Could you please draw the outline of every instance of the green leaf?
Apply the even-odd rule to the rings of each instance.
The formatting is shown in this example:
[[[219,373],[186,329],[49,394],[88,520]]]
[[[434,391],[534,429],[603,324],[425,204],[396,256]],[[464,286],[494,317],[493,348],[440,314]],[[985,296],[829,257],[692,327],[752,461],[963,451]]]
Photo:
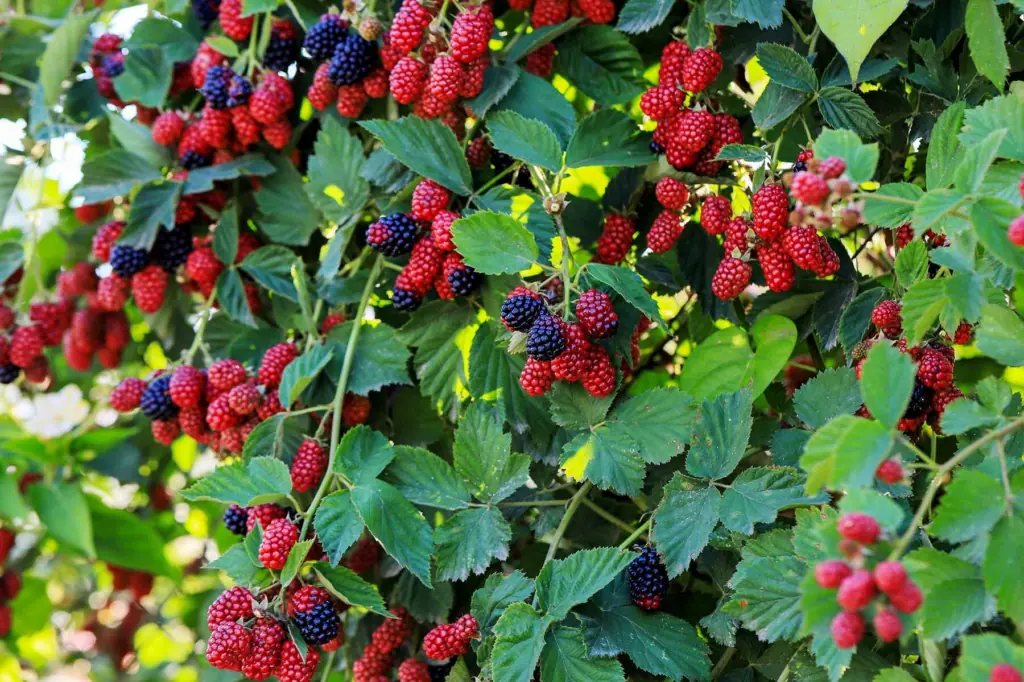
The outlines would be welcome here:
[[[916,679],[909,673],[901,668],[886,668],[873,678],[872,682],[915,682]]]
[[[257,221],[262,232],[266,234],[275,245],[303,246],[309,243],[311,236],[318,230],[321,219],[316,207],[309,197],[301,175],[290,160],[280,155],[275,155],[270,160],[275,169],[273,173],[261,180],[259,189],[253,194],[260,214]]]
[[[729,143],[722,148],[714,159],[726,161],[736,160],[759,165],[763,164],[770,158],[764,149],[753,145]]]
[[[898,252],[895,262],[895,271],[897,279],[904,288],[908,288],[918,281],[925,278],[928,272],[928,250],[923,240],[913,240]]]
[[[130,55],[133,50],[139,47],[159,47],[163,49],[170,61],[186,61],[192,58],[198,49],[199,43],[189,31],[169,19],[155,17],[151,16],[142,20],[134,26],[130,37],[123,42],[122,46],[128,49]]]
[[[854,182],[861,183],[867,182],[873,179],[879,156],[879,147],[877,143],[864,145],[855,133],[849,130],[823,130],[814,144],[815,158],[825,159],[832,156],[837,156],[843,159],[846,164],[846,173]],[[871,0],[855,0],[854,5],[860,2],[867,2]],[[889,3],[893,0],[882,0]]]
[[[903,562],[913,580],[925,594],[955,594],[957,599],[926,599],[918,613],[923,635],[930,639],[943,639],[964,631],[976,622],[990,618],[995,614],[994,600],[987,595],[979,567],[963,560],[931,548],[920,548],[905,556]]]
[[[451,510],[463,509],[468,506],[471,496],[466,484],[458,477],[450,464],[436,455],[424,449],[406,446],[398,446],[394,449],[395,457],[387,468],[388,479],[407,499],[416,504]]]
[[[257,324],[248,302],[241,277],[235,268],[228,268],[222,272],[217,281],[217,299],[224,311],[231,318],[250,327],[257,328]]]
[[[563,559],[548,561],[541,570],[536,581],[536,589],[538,604],[550,618],[563,620],[574,606],[584,603],[607,585],[636,558],[637,554],[612,547],[603,547],[578,551]]]
[[[950,189],[938,189],[930,191],[923,195],[914,209],[913,224],[916,232],[920,234],[927,229],[938,226],[964,203],[965,197],[960,193]]]
[[[949,404],[943,412],[941,422],[943,433],[950,435],[957,435],[979,427],[997,424],[1000,420],[1000,415],[967,398],[960,398]]]
[[[562,165],[562,149],[552,130],[542,122],[528,119],[512,111],[499,111],[487,118],[487,125],[493,145],[513,158],[522,160],[529,164],[543,167],[553,171],[559,170]]]
[[[336,223],[346,223],[364,207],[370,196],[369,182],[360,176],[364,161],[362,142],[342,125],[340,121],[332,117],[323,117],[314,147],[315,155],[308,159],[309,183],[305,185],[305,189],[311,199],[325,216]]]
[[[855,372],[850,367],[821,371],[797,390],[793,397],[793,403],[798,417],[813,429],[817,429],[838,416],[855,412],[861,406],[862,398]]]
[[[863,401],[873,417],[890,429],[894,428],[900,420],[909,402],[914,385],[917,367],[907,354],[902,353],[893,346],[886,344],[877,344],[869,351],[862,369],[860,384]]]
[[[627,654],[636,666],[653,675],[667,677],[673,680],[708,680],[711,669],[707,646],[690,623],[664,612],[647,613],[631,605],[624,577],[605,590],[587,606],[587,611],[581,618],[589,654],[593,656],[616,656],[621,653]]]
[[[485,72],[483,88],[477,96],[465,102],[466,106],[482,119],[489,112],[491,108],[503,100],[516,83],[523,72],[513,63],[517,58],[512,58],[511,53],[521,46],[528,47],[523,45],[532,36],[537,35],[537,31],[522,37],[509,53],[507,63],[495,66],[490,66]],[[555,25],[543,28],[555,28]]]
[[[494,682],[531,682],[544,644],[544,637],[551,620],[541,617],[529,604],[517,603],[509,606],[498,621],[494,629],[497,636],[491,656],[491,663],[493,667]]]
[[[573,32],[569,38],[560,42],[556,62],[556,69],[578,88],[599,103],[606,106],[625,103],[640,95],[644,90],[642,83],[643,62],[637,49],[625,35],[606,25],[586,25]]]
[[[874,113],[860,95],[852,90],[835,86],[827,86],[818,92],[818,107],[826,123],[836,129],[850,129],[863,138],[872,139],[879,136],[883,131]]]
[[[707,20],[706,5],[702,3],[693,6],[692,10],[687,18],[686,29],[686,42],[691,51],[707,45],[711,42],[711,28]]]
[[[970,211],[970,217],[975,233],[987,252],[1001,263],[1017,271],[1024,270],[1024,250],[1010,242],[1006,232],[1010,222],[1020,215],[1020,209],[1007,201],[986,197],[975,202]]]
[[[40,62],[38,81],[43,93],[45,103],[49,108],[57,103],[62,91],[62,84],[70,75],[82,43],[98,11],[91,11],[80,14],[72,14],[60,23],[50,37]]]
[[[24,165],[11,163],[9,159],[5,159],[0,165],[0,221],[1,223],[6,213],[11,199],[20,181]]]
[[[130,50],[124,60],[124,69],[121,75],[112,80],[118,97],[128,101],[135,101],[144,106],[155,107],[162,105],[170,89],[173,80],[174,64],[161,47],[137,47]]]
[[[249,17],[259,13],[274,11],[278,5],[278,0],[243,0],[241,17]]]
[[[332,347],[323,345],[316,345],[295,359],[286,366],[281,378],[281,382],[278,390],[280,403],[287,408],[297,401],[303,392],[316,378],[332,359]]]
[[[623,434],[640,445],[640,455],[644,461],[654,464],[664,464],[680,453],[690,440],[697,416],[697,406],[690,396],[674,388],[662,387],[634,395],[618,406],[602,428]]]
[[[980,324],[975,332],[976,346],[986,355],[1007,366],[1017,366],[1024,365],[1024,321],[1013,311],[1001,305],[987,304],[982,307],[982,315]]]
[[[704,340],[693,350],[687,359],[679,376],[679,386],[696,400],[710,399],[723,393],[736,392],[750,381],[753,369],[753,354],[749,347],[749,343],[742,329],[735,327],[729,327],[716,332]]]
[[[756,102],[752,114],[753,120],[757,128],[763,130],[769,130],[786,120],[806,101],[807,95],[771,80]]]
[[[137,155],[124,150],[111,150],[85,161],[82,167],[83,180],[75,189],[75,196],[81,197],[87,203],[97,203],[130,192],[136,185],[156,180],[162,177],[159,169]]]
[[[485,274],[513,273],[531,268],[537,260],[539,253],[535,238],[520,222],[511,216],[488,211],[480,211],[458,219],[451,226],[452,238],[458,250],[468,265]]]
[[[839,503],[839,508],[843,514],[859,512],[867,514],[876,519],[881,527],[890,533],[896,535],[901,528],[905,518],[905,512],[892,497],[870,490],[861,488],[848,490]]]
[[[650,140],[648,134],[642,131],[629,116],[612,109],[601,109],[589,115],[581,121],[569,142],[566,154],[565,165],[569,168],[577,168],[593,166],[618,166],[622,167],[645,166],[655,159],[649,148]]]
[[[730,530],[748,535],[754,533],[754,524],[774,522],[779,511],[798,506],[827,503],[830,499],[825,493],[807,497],[804,493],[806,477],[795,469],[783,468],[764,468],[756,467],[745,470],[731,482],[722,495],[719,515],[724,526]]]
[[[808,474],[806,489],[809,494],[816,492],[826,485],[833,489],[863,486],[870,486],[878,465],[887,457],[893,447],[893,439],[883,426],[877,422],[846,415],[835,418],[815,433],[807,443],[799,464]]]
[[[954,173],[954,186],[957,191],[966,194],[976,192],[981,186],[989,169],[996,158],[997,151],[1007,134],[1007,130],[996,130],[991,133],[980,142],[966,151],[959,166]]]
[[[818,24],[825,36],[829,38],[846,60],[853,80],[857,80],[860,68],[874,44],[901,14],[907,5],[907,0],[855,0],[843,3],[835,3],[824,0],[814,0],[813,11]]]
[[[639,34],[644,33],[664,23],[676,0],[628,0],[624,7],[620,10],[618,22],[616,26],[617,30],[627,34]]]
[[[928,147],[926,165],[926,185],[928,190],[948,187],[952,183],[953,173],[959,166],[966,148],[961,145],[957,137],[963,124],[966,102],[957,101],[944,110],[940,115],[932,129]]]
[[[755,399],[763,393],[787,363],[797,342],[797,327],[790,319],[779,315],[761,315],[750,330],[756,349],[753,360],[753,385],[752,394]]]
[[[854,346],[863,340],[865,334],[871,324],[871,315],[874,308],[887,294],[884,288],[875,288],[861,293],[844,309],[840,319],[839,334],[839,339],[849,358]]]
[[[908,183],[891,183],[882,186],[875,192],[865,196],[863,213],[865,222],[883,227],[895,228],[912,221],[915,204],[899,203],[880,199],[875,197],[891,197],[916,203],[925,194],[918,186]]]
[[[661,321],[661,317],[657,304],[644,287],[641,278],[634,272],[626,268],[602,264],[590,263],[587,267],[586,273],[589,278],[606,285],[612,289],[628,303],[652,320]]]
[[[291,273],[293,265],[299,261],[296,255],[291,249],[284,246],[276,245],[269,245],[257,249],[249,254],[243,261],[240,266],[243,271],[270,291],[281,295],[292,301],[298,302],[298,293],[293,282]]]
[[[447,301],[435,301],[423,306],[413,314],[409,320],[397,333],[398,341],[416,348],[414,364],[421,394],[441,403],[442,409],[450,409],[456,399],[457,384],[463,377],[465,364],[464,347],[459,344],[468,326],[475,324],[474,308]]]
[[[540,661],[541,682],[625,682],[624,672],[620,663],[614,658],[592,658],[588,656],[582,630],[561,626],[548,632]]]
[[[252,176],[264,177],[275,172],[275,166],[263,156],[257,153],[250,153],[238,157],[226,162],[190,171],[185,182],[183,193],[187,195],[209,191],[214,188],[214,182]],[[234,262],[233,257],[224,262]],[[219,225],[215,237],[217,233],[221,229]]]
[[[673,578],[683,573],[706,546],[712,531],[718,522],[721,498],[716,488],[712,486],[697,488],[686,482],[681,473],[677,473],[664,489],[664,496],[654,515],[652,531],[652,537],[664,559],[669,576]]]
[[[501,425],[489,407],[480,403],[473,403],[463,414],[456,431],[453,449],[455,470],[464,479],[474,496],[482,502],[495,503],[505,499],[526,483],[529,475],[530,456],[511,452],[511,435],[503,432]]]
[[[1024,516],[1016,515],[1003,517],[993,529],[982,567],[985,584],[989,592],[995,595],[1000,608],[1010,619],[1019,622],[1024,618],[1024,578],[1020,570],[1020,558],[1024,552]]]
[[[732,14],[736,17],[741,18],[748,23],[757,23],[761,28],[780,27],[783,21],[782,9],[784,4],[784,0],[736,0],[732,5]]]
[[[999,520],[1005,508],[1004,494],[1002,484],[997,480],[976,470],[961,469],[946,488],[938,509],[928,529],[930,535],[952,543],[964,542],[991,531]]]
[[[811,65],[806,59],[791,48],[783,45],[772,43],[759,43],[756,48],[756,55],[761,66],[772,80],[786,87],[807,93],[814,93],[818,87],[817,77]]]
[[[362,534],[364,524],[354,505],[352,495],[347,489],[324,496],[314,518],[314,526],[317,535],[331,564],[337,565],[345,552]]]
[[[234,503],[243,506],[274,501],[287,495],[291,490],[291,480],[287,465],[280,461],[271,457],[255,457],[246,464],[238,462],[221,466],[197,481],[180,493],[188,501],[206,500],[228,504]]]
[[[359,125],[376,137],[387,151],[399,161],[415,172],[436,182],[461,195],[469,195],[472,190],[472,180],[469,167],[461,148],[453,132],[438,120],[429,120],[414,116],[407,116],[393,121],[378,120],[360,121]]]
[[[378,591],[377,586],[364,580],[348,568],[330,565],[325,562],[319,562],[312,566],[325,588],[337,597],[349,605],[366,609],[390,619],[391,615]]]
[[[420,512],[393,487],[378,480],[355,486],[351,492],[352,502],[366,526],[388,554],[417,578],[428,588],[432,587],[430,573],[433,533]]]
[[[78,486],[63,480],[50,484],[39,482],[29,487],[26,492],[29,502],[45,527],[48,534],[64,545],[92,559],[97,557],[94,541],[91,515],[84,495]]]
[[[279,580],[283,588],[291,583],[297,575],[303,564],[314,542],[313,540],[308,540],[295,543],[290,550],[284,566],[281,571]]]
[[[14,477],[8,474],[4,471],[0,469],[0,518],[11,520],[20,520],[25,518],[29,512],[28,506],[26,505],[18,488],[18,484]]]
[[[302,417],[290,417],[283,414],[273,416],[257,425],[246,440],[242,455],[245,461],[261,455],[288,461],[306,437],[307,423]]]
[[[152,521],[148,522],[130,512],[108,507],[96,497],[87,496],[96,558],[126,568],[178,579],[181,572],[169,564],[164,553],[165,541]]]
[[[227,551],[213,561],[207,564],[206,568],[222,572],[233,581],[244,586],[261,585],[264,581],[268,584],[274,580],[269,570],[263,568],[251,560],[243,544],[239,543],[229,547]]]
[[[549,127],[555,134],[564,149],[576,127],[576,115],[571,103],[546,80],[525,72],[521,73],[507,94],[496,106],[496,110],[508,110],[516,112],[525,118],[540,121]]]
[[[407,385],[412,383],[407,370],[410,354],[408,348],[399,340],[398,335],[394,329],[384,324],[364,325],[357,343],[346,392],[364,396],[387,385]],[[331,330],[332,342],[335,346],[333,359],[327,370],[327,376],[336,377],[340,375],[353,322],[347,322]]]
[[[739,564],[729,583],[734,590],[731,600],[723,610],[738,619],[762,641],[771,642],[781,639],[794,639],[799,631],[802,620],[800,610],[800,581],[806,569],[806,565],[794,556],[763,557],[759,556],[745,557]]]
[[[752,422],[752,395],[750,389],[744,389],[736,393],[720,396],[711,401],[705,401],[701,404],[694,434],[686,461],[686,469],[692,475],[715,480],[727,477],[735,468],[742,458],[749,439]]]
[[[394,458],[396,454],[391,444],[385,436],[365,425],[357,425],[346,432],[339,445],[334,464],[334,471],[343,475],[356,486],[370,483],[385,469]]]
[[[993,131],[1006,128],[1008,132],[999,148],[998,155],[1001,158],[1024,161],[1024,123],[1020,116],[1020,101],[1017,96],[1012,94],[990,99],[980,106],[974,107],[965,112],[964,123],[960,137],[960,141],[967,149],[978,144]]]
[[[810,433],[801,429],[791,428],[793,429],[780,429],[773,434],[771,445],[771,455],[773,463],[780,466],[789,466],[796,467],[805,446],[811,435]]]
[[[613,398],[611,395],[602,398],[594,397],[579,384],[564,382],[557,382],[547,395],[550,399],[551,419],[560,426],[568,428],[588,428],[599,425],[604,421]]]
[[[220,214],[217,227],[213,234],[213,248],[217,257],[222,263],[233,264],[237,256],[240,225],[239,207],[237,201],[231,200]]]
[[[236,43],[225,36],[211,35],[206,38],[206,42],[217,51],[227,57],[234,58],[240,56],[240,52]]]
[[[581,433],[563,446],[561,460],[564,470],[574,478],[586,478],[603,490],[611,489],[623,495],[634,495],[639,493],[645,474],[644,462],[639,455],[639,444],[623,432],[609,429],[599,429],[591,433]]]
[[[994,633],[978,634],[961,638],[961,649],[958,668],[959,676],[963,682],[986,682],[990,679],[991,669],[996,663],[1008,663],[1013,665],[1019,670],[1024,668],[1024,648],[1015,645],[1009,638]]]
[[[1002,92],[1010,65],[1006,45],[1005,30],[995,0],[968,0],[964,21],[971,57],[978,71],[991,81]]]
[[[478,589],[472,595],[471,612],[479,624],[481,633],[485,637],[507,607],[514,603],[524,601],[530,597],[534,589],[534,582],[518,569],[508,574],[494,573],[488,576],[483,586]]]
[[[443,581],[465,581],[471,574],[483,574],[494,559],[503,560],[508,559],[508,544],[512,537],[511,529],[499,510],[493,506],[461,510],[448,518],[434,530],[434,540],[436,547],[436,578]]]
[[[155,168],[163,167],[170,162],[170,155],[167,148],[153,142],[151,129],[135,121],[130,121],[117,114],[108,113],[108,119],[112,134],[123,148],[130,151],[146,161]],[[132,203],[133,211],[136,205]]]
[[[175,222],[175,212],[182,187],[180,182],[162,182],[158,184],[144,185],[134,198],[126,226],[117,243],[148,251],[153,245],[161,226],[173,229]]]

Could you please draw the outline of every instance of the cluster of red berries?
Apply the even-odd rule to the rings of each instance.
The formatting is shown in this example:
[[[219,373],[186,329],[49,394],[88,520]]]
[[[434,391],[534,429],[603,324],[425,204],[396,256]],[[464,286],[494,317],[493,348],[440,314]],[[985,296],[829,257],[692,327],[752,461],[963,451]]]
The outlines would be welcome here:
[[[479,638],[479,626],[477,621],[471,614],[464,614],[455,623],[439,625],[425,635],[423,641],[423,650],[426,656],[434,660],[443,660],[463,655],[468,652],[471,641]]]
[[[44,353],[44,348],[61,345],[75,317],[75,301],[65,292],[56,297],[56,301],[42,301],[31,304],[26,315],[19,315],[6,303],[13,300],[23,273],[19,268],[0,288],[0,384],[11,384],[24,374],[26,380],[37,385],[47,384],[51,377],[50,363]],[[120,349],[127,345],[127,321],[122,319],[122,325],[112,329],[112,341],[117,347],[116,353],[106,357],[108,361],[116,365],[120,358]]]
[[[1024,246],[1024,214],[1014,219],[1008,227],[1007,236],[1011,243],[1019,247]],[[1024,198],[1024,174],[1021,175],[1018,186],[1018,190],[1022,198]]]
[[[796,204],[788,219],[791,225],[827,230],[831,229],[836,221],[845,230],[853,230],[863,221],[860,206],[851,198],[858,185],[847,176],[845,163],[840,157],[832,157],[822,160],[815,159],[812,150],[804,150],[798,156],[797,169],[783,177]]]
[[[354,682],[380,682],[388,678],[387,673],[394,667],[396,660],[395,653],[412,633],[413,621],[407,610],[402,607],[395,607],[390,610],[394,618],[386,619],[372,634],[370,643],[366,645],[360,658],[355,661],[352,669]]]
[[[936,339],[921,346],[908,347],[905,339],[899,338],[902,333],[901,306],[897,301],[887,300],[878,304],[872,312],[872,322],[878,331],[877,335],[859,344],[852,351],[859,380],[867,352],[874,343],[884,342],[881,337],[896,341],[897,349],[909,355],[918,367],[915,382],[909,405],[898,425],[899,430],[916,435],[926,421],[937,431],[940,426],[941,418],[947,406],[964,395],[954,384],[955,351],[952,347]],[[970,324],[962,323],[954,334],[954,342],[968,342],[972,331]],[[903,479],[901,474],[898,478],[895,466],[883,464],[889,468],[878,473],[879,478],[889,483]],[[862,406],[858,412],[860,416],[871,417],[866,407]]]
[[[641,98],[640,107],[644,114],[656,122],[651,149],[658,153],[664,153],[669,164],[678,170],[691,170],[699,175],[714,176],[720,172],[723,162],[714,160],[726,144],[742,143],[743,137],[738,121],[729,114],[715,114],[702,106],[693,106],[693,98],[691,94],[691,106],[685,106],[688,92],[694,95],[703,91],[713,83],[722,69],[723,61],[721,55],[711,48],[700,48],[692,51],[684,41],[673,41],[663,49],[658,85],[647,90]]]
[[[903,623],[900,614],[911,614],[919,609],[923,601],[922,592],[910,578],[900,561],[889,560],[872,562],[872,553],[868,548],[878,543],[883,531],[874,517],[861,513],[848,513],[839,518],[837,527],[842,539],[838,548],[847,560],[827,560],[816,565],[814,571],[815,581],[822,588],[837,589],[837,602],[843,610],[832,619],[831,632],[834,643],[841,649],[853,648],[863,638],[866,626],[863,612],[873,605],[874,615],[872,621],[876,636],[885,643],[897,640],[903,631]]]
[[[392,301],[397,309],[405,311],[416,310],[431,291],[435,291],[440,298],[448,300],[471,294],[483,284],[483,276],[467,264],[456,250],[451,234],[451,226],[461,215],[448,209],[451,198],[449,191],[432,180],[424,179],[415,188],[412,199],[411,213],[401,221],[388,220],[395,216],[387,216],[368,227],[367,237],[370,245],[387,252],[389,245],[400,239],[406,244],[413,239],[409,260],[397,277],[392,292]],[[414,233],[406,235],[401,233],[411,229]],[[429,229],[421,228],[429,223]]]
[[[21,589],[21,580],[19,574],[7,568],[0,576],[0,638],[4,638],[11,629],[13,616],[11,607],[8,602],[14,599]],[[15,534],[12,530],[5,528],[0,528],[0,569],[3,567],[15,541]]]
[[[682,219],[681,212],[689,203],[690,195],[689,189],[686,184],[672,177],[666,177],[659,180],[655,188],[656,197],[663,209],[652,223],[647,235],[647,246],[653,253],[664,253],[672,248],[682,233],[685,225]]]
[[[491,62],[489,42],[494,26],[494,17],[488,3],[463,5],[452,21],[447,37],[440,26],[445,17],[436,16],[439,8],[432,2],[422,3],[418,0],[404,0],[393,21],[390,30],[383,34],[383,44],[380,54],[383,67],[387,71],[389,92],[399,104],[412,105],[414,115],[429,119],[438,118],[461,138],[465,132],[466,110],[462,103],[479,95],[483,87],[484,74]]]
[[[595,254],[591,262],[613,265],[621,263],[629,253],[632,246],[636,230],[633,219],[627,216],[615,213],[609,213],[604,218],[601,234],[597,240]]]
[[[531,24],[535,28],[557,24],[567,20],[571,17],[582,17],[591,23],[598,24],[608,24],[615,18],[616,10],[615,3],[610,0],[512,0],[509,4],[512,9],[531,12],[530,16]]]

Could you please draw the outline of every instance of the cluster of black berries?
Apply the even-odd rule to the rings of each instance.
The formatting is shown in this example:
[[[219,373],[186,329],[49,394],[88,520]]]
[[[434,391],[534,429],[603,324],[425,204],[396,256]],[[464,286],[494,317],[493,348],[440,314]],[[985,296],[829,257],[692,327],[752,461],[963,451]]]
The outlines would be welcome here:
[[[666,569],[660,559],[657,550],[653,547],[636,545],[633,549],[641,554],[628,567],[628,576],[631,601],[637,606],[646,610],[655,610],[659,608],[662,600],[668,589],[668,577]]]
[[[356,84],[366,77],[378,64],[379,58],[375,44],[349,29],[348,23],[337,14],[326,14],[307,32],[302,45],[313,59],[319,61],[329,61],[328,76],[331,83],[336,86],[343,86]]]
[[[193,250],[192,236],[186,227],[177,227],[171,230],[161,229],[150,251],[119,244],[114,246],[111,252],[109,262],[113,271],[119,276],[126,279],[130,278],[151,263],[156,264],[169,273],[174,273],[178,267],[184,264]]]
[[[263,59],[263,63],[266,68],[276,71],[285,71],[298,59],[301,47],[298,34],[294,25],[289,20],[275,20],[272,25],[270,38]]]

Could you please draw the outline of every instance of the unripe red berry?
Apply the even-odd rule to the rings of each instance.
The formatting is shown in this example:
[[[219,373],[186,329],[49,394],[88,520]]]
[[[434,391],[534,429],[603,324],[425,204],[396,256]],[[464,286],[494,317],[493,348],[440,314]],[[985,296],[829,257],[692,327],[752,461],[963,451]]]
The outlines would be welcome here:
[[[857,611],[867,606],[875,595],[876,590],[873,578],[870,572],[863,569],[858,569],[841,582],[837,594],[837,603],[847,611]]]
[[[998,663],[992,667],[989,675],[988,682],[1022,682],[1022,675],[1020,670],[1016,667],[1008,663]],[[1024,181],[1022,181],[1022,188],[1024,188]],[[1022,189],[1022,195],[1024,195],[1024,189]]]
[[[865,623],[863,618],[858,612],[842,611],[833,618],[830,629],[833,640],[837,647],[841,649],[848,649],[854,647],[863,637],[865,629]]]
[[[905,569],[899,561],[884,561],[875,566],[873,573],[874,579],[876,584],[881,591],[887,595],[896,593],[902,590],[907,581],[907,574]]]
[[[902,623],[898,614],[893,609],[881,609],[875,615],[873,619],[873,625],[876,634],[881,641],[888,643],[898,640],[902,631]]]
[[[838,531],[844,537],[864,545],[874,544],[878,539],[882,529],[873,517],[863,513],[853,512],[840,517],[837,524]]]
[[[838,588],[843,581],[852,574],[852,570],[848,564],[839,560],[827,560],[821,562],[815,566],[815,578],[816,582],[821,588],[832,589]]]

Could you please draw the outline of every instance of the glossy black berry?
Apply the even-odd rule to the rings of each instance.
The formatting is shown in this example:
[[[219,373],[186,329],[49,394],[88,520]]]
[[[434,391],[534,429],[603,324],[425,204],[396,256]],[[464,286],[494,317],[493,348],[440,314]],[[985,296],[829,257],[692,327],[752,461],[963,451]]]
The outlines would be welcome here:
[[[111,253],[110,260],[110,264],[115,273],[121,277],[127,279],[144,268],[149,263],[149,255],[147,251],[130,247],[125,245],[115,245]]]
[[[501,307],[501,318],[505,325],[513,331],[528,332],[536,319],[546,310],[542,300],[528,295],[517,295],[506,298]]]
[[[793,173],[797,172],[806,171],[808,167],[806,161],[796,161],[793,166]]]
[[[396,310],[407,312],[415,310],[422,304],[422,298],[417,293],[407,290],[397,288],[393,290],[391,301]]]
[[[197,21],[201,24],[204,29],[208,27],[212,22],[218,18],[220,1],[218,0],[192,0],[192,11]]]
[[[668,577],[666,569],[662,563],[655,548],[649,547],[635,546],[633,550],[640,553],[639,557],[632,561],[628,567],[628,576],[631,599],[635,605],[647,610],[654,610],[659,608],[661,600],[668,591]]]
[[[303,42],[303,46],[313,59],[319,61],[326,61],[332,57],[338,44],[342,41],[346,34],[346,30],[337,15],[329,15],[323,17],[308,30]]]
[[[187,260],[193,249],[192,238],[189,230],[184,227],[178,227],[172,230],[160,229],[150,256],[152,261],[171,274]]]
[[[649,144],[649,148],[652,153],[656,155],[661,155],[665,153],[665,148],[660,144],[652,140]]]
[[[408,215],[401,213],[396,213],[381,217],[377,222],[373,223],[368,227],[366,236],[368,245],[387,256],[396,256],[408,253],[412,250],[420,230],[418,223]]]
[[[228,90],[227,105],[229,108],[243,105],[248,102],[252,92],[252,86],[250,82],[242,76],[235,75],[231,78]]]
[[[19,367],[13,364],[7,364],[3,365],[0,365],[0,384],[9,384],[16,381],[21,371]]]
[[[114,78],[120,75],[124,72],[124,57],[119,52],[118,54],[110,55],[102,59],[102,66],[104,70],[109,77]]]
[[[205,81],[200,91],[210,107],[214,109],[223,109],[228,107],[229,91],[229,84],[233,75],[229,67],[218,65],[207,68]]]
[[[172,402],[169,393],[170,374],[165,374],[149,383],[142,395],[140,402],[140,409],[146,417],[152,420],[166,420],[175,417],[179,411],[179,407]]]
[[[541,361],[548,361],[553,360],[565,350],[566,345],[565,332],[562,322],[553,316],[545,313],[539,316],[534,322],[529,331],[526,346],[527,353],[531,358]]]
[[[328,76],[332,83],[339,86],[354,84],[361,80],[372,70],[376,63],[376,52],[373,44],[356,34],[346,34],[337,45],[331,59]]]
[[[182,154],[179,161],[182,167],[187,170],[192,170],[208,166],[212,163],[212,155],[204,154],[194,150],[190,150]]]
[[[445,682],[448,676],[458,659],[453,657],[445,663],[439,664],[428,664],[428,673],[432,682]]]
[[[223,518],[224,525],[227,530],[234,534],[244,536],[247,531],[247,521],[248,513],[246,509],[236,504],[231,504],[224,513]]]
[[[340,623],[339,618],[331,602],[327,601],[319,604],[307,611],[295,611],[293,621],[299,629],[305,641],[311,645],[321,645],[331,641],[337,636]]]
[[[473,268],[463,265],[449,274],[447,278],[453,292],[457,295],[463,296],[471,294],[479,288],[483,281],[483,276]]]
[[[296,61],[299,55],[300,46],[297,37],[282,37],[273,32],[268,43],[263,61],[264,66],[275,71],[285,71]]]
[[[923,415],[929,408],[932,402],[934,391],[930,388],[919,381],[915,381],[910,401],[903,417],[909,419],[915,419]]]

